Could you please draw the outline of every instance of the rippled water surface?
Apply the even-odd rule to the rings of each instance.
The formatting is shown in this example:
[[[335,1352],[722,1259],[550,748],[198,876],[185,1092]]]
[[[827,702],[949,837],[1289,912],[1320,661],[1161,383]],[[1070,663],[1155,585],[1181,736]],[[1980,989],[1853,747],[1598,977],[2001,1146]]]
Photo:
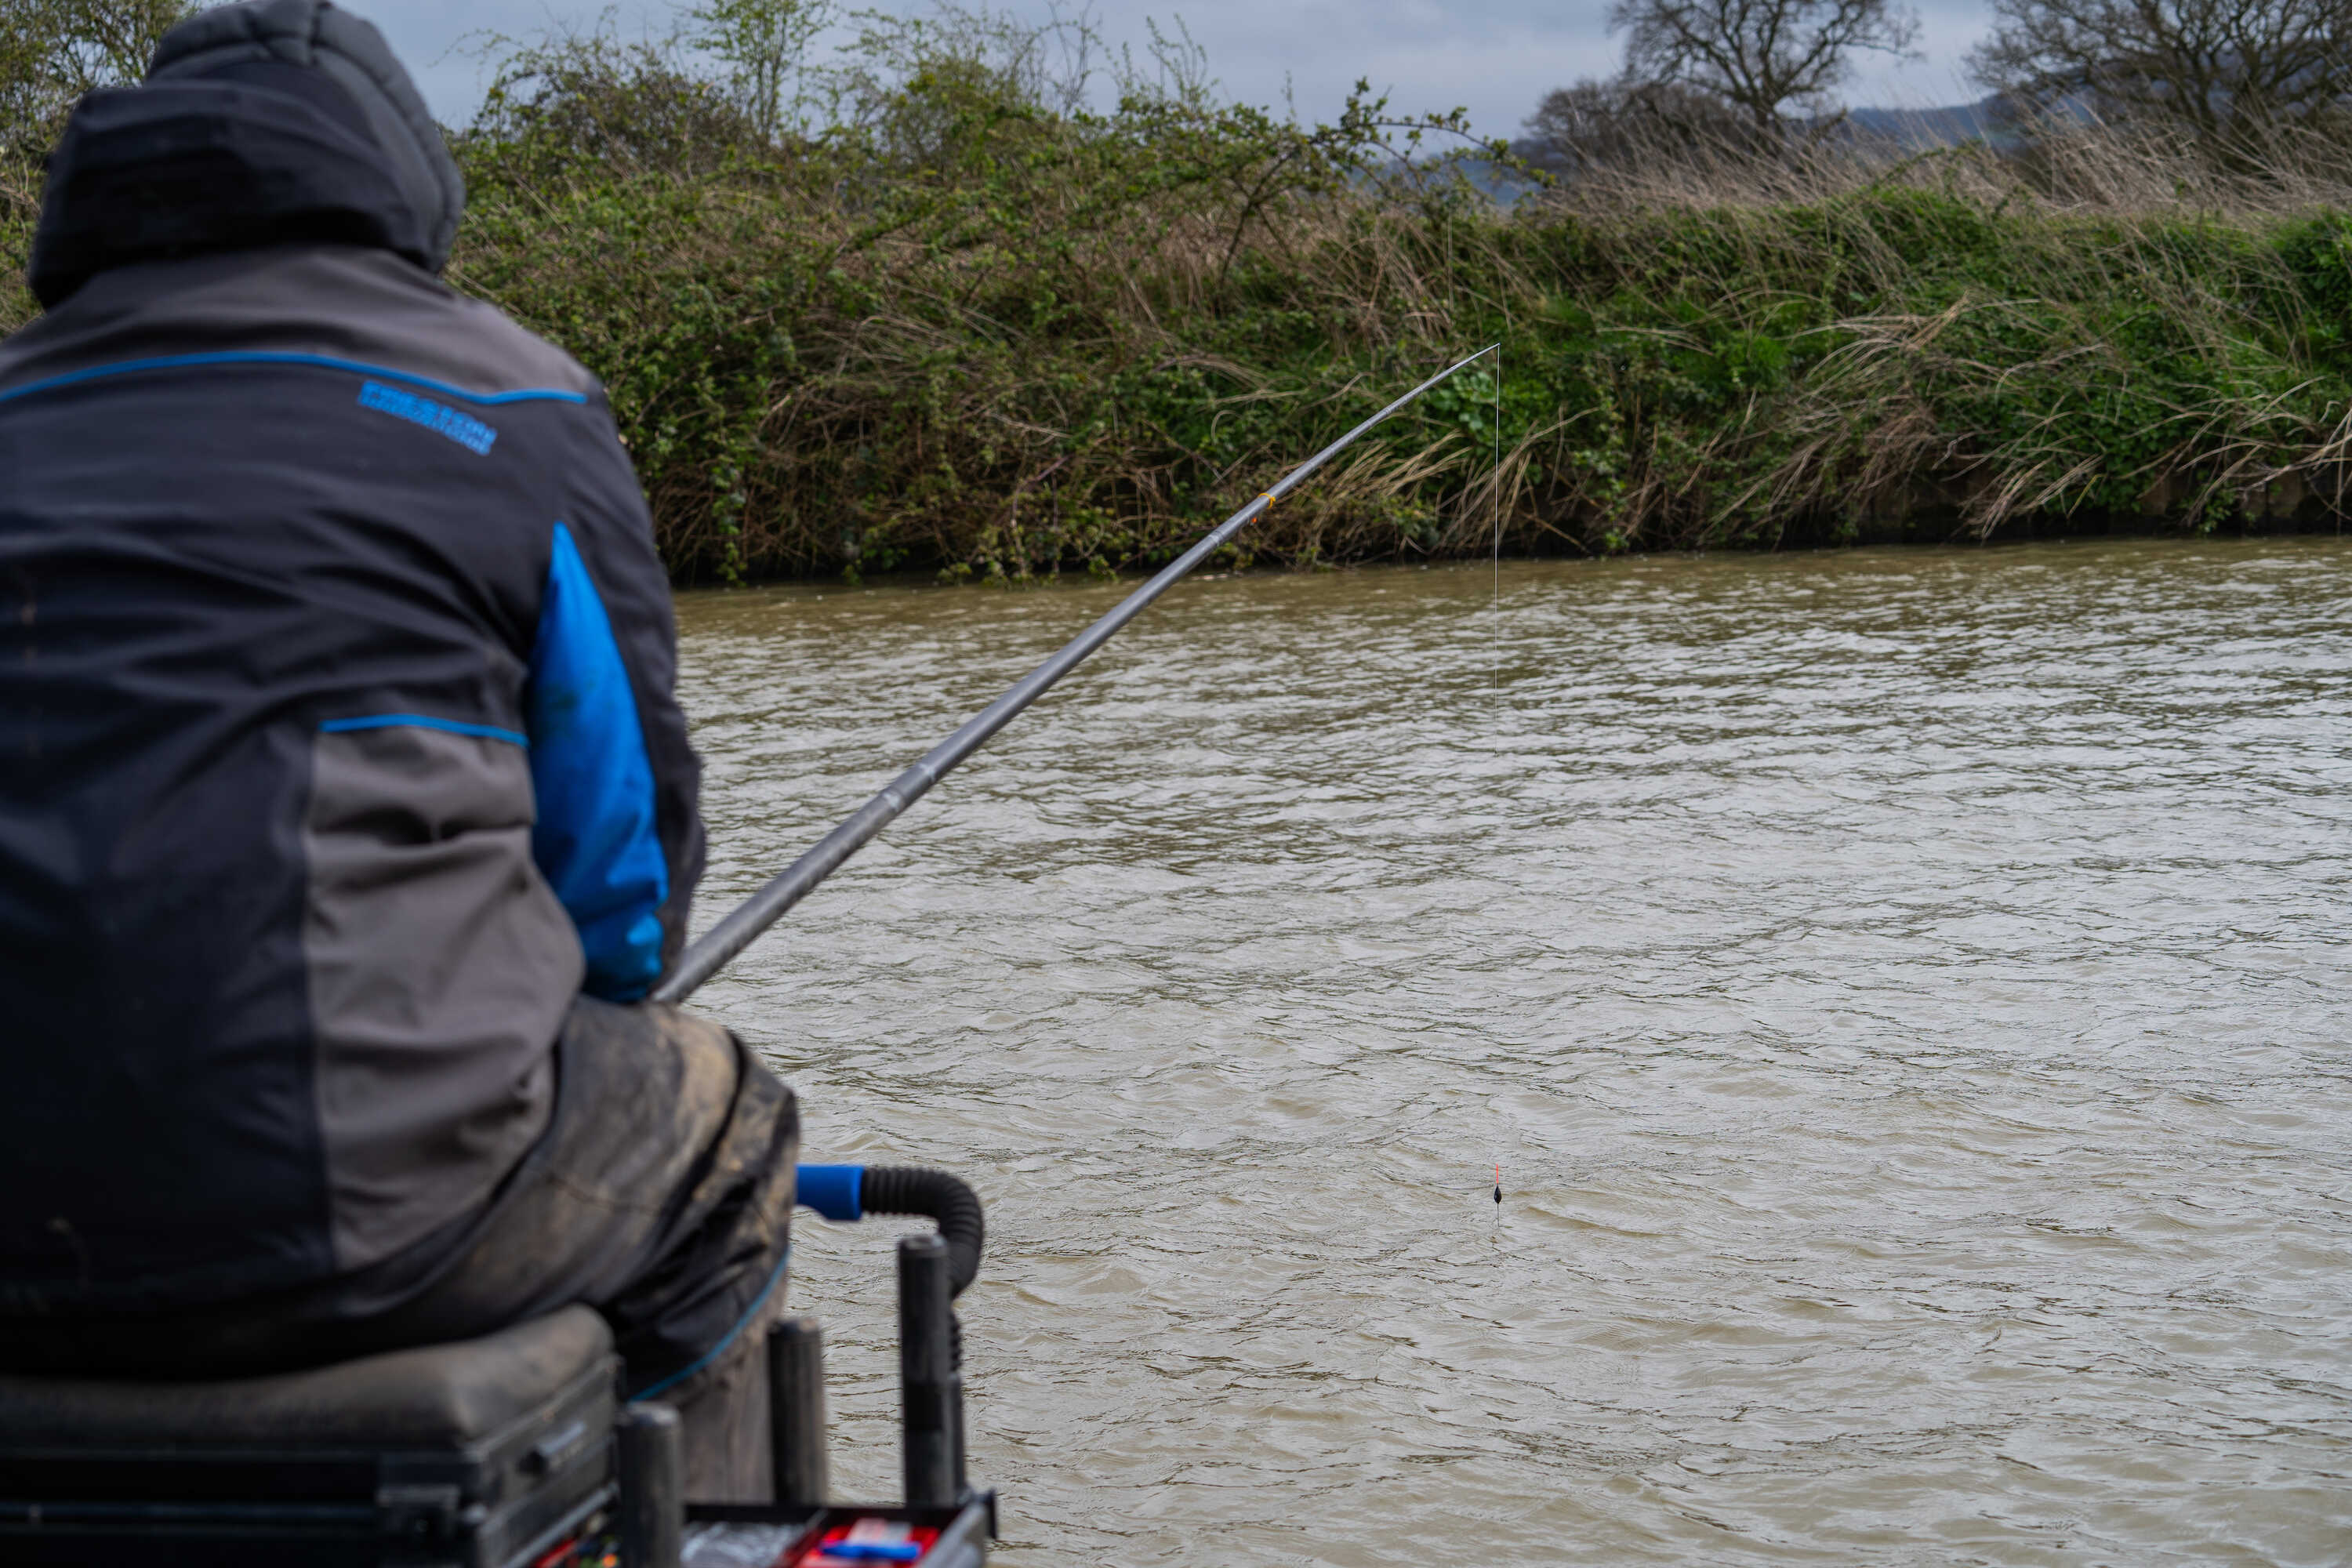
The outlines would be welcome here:
[[[803,1094],[809,1159],[931,1159],[965,1172],[990,1201],[989,1263],[965,1303],[977,1473],[1003,1489],[1009,1563],[2339,1563],[2352,1557],[2352,1037],[2347,1024],[2347,888],[2352,853],[2352,547],[2300,542],[2124,543],[1523,565],[1486,568],[1231,578],[1184,585],[826,886],[700,1000],[765,1051]],[[705,922],[1118,595],[1092,585],[1039,591],[801,589],[687,597],[681,617],[713,841]],[[808,1223],[797,1234],[794,1300],[832,1335],[838,1490],[889,1494],[897,1469],[887,1230]]]

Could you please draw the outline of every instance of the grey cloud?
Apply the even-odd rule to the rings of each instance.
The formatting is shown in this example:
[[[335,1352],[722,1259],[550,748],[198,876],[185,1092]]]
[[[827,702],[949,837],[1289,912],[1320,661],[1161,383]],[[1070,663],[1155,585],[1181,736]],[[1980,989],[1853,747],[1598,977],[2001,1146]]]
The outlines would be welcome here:
[[[1098,0],[1095,12],[1109,41],[1141,47],[1149,16],[1166,24],[1180,15],[1208,55],[1210,71],[1234,98],[1279,108],[1286,88],[1304,119],[1331,118],[1359,77],[1391,95],[1391,109],[1410,113],[1464,106],[1482,134],[1513,134],[1544,91],[1582,77],[1609,75],[1619,60],[1601,0],[1569,6],[1508,0],[1445,5],[1428,0],[1200,0],[1172,6],[1162,0]],[[529,35],[554,24],[592,25],[605,7],[590,0],[354,0],[352,5],[379,23],[419,79],[437,114],[454,121],[468,115],[483,87],[481,62],[453,49],[468,32]],[[1945,0],[1924,7],[1925,60],[1896,67],[1864,61],[1848,95],[1859,102],[1921,104],[1962,101],[1979,95],[1965,79],[1965,53],[1984,28],[1984,0]],[[671,14],[667,7],[637,5],[618,12],[624,28],[661,30]],[[1045,16],[1045,0],[1014,0],[1011,9]]]

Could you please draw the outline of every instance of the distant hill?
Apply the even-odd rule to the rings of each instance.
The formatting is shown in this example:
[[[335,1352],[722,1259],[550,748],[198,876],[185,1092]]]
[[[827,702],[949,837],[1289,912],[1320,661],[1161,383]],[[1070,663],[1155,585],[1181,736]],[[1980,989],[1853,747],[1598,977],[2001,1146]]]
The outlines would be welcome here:
[[[1920,148],[1958,144],[1973,140],[1998,141],[2002,134],[1995,117],[1996,97],[1989,96],[1974,103],[1926,109],[1855,108],[1846,113],[1847,121],[1860,131],[1890,140],[1901,145]]]
[[[2013,145],[2017,132],[2001,123],[1997,114],[1998,96],[1990,95],[1973,103],[1918,109],[1856,108],[1845,111],[1842,124],[1847,134],[1883,140],[1906,150],[1924,150],[1980,140],[2000,148]],[[1454,165],[1462,174],[1500,205],[1510,206],[1537,188],[1536,184],[1515,171],[1501,168],[1474,157]],[[1524,137],[1512,142],[1515,153],[1540,163],[1539,147]]]

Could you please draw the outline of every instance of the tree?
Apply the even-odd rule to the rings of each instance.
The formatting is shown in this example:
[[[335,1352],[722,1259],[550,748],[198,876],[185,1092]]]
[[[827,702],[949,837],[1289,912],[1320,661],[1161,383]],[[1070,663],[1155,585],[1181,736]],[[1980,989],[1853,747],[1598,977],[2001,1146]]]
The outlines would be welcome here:
[[[1603,81],[1590,79],[1548,92],[1523,125],[1526,134],[1514,150],[1537,168],[1570,177],[1603,168],[1628,168],[1659,157],[1683,161],[1697,151],[1744,151],[1752,148],[1756,135],[1748,121],[1714,95],[1674,83],[1637,83],[1620,79]]]
[[[1995,0],[1996,29],[1970,58],[1977,79],[2019,100],[2045,106],[2082,97],[2108,117],[2175,124],[2213,145],[2243,132],[2339,107],[2352,89],[2352,0]]]
[[[1626,77],[1631,83],[1675,85],[1711,95],[1734,108],[1760,133],[1778,135],[1791,110],[1817,112],[1826,107],[1831,91],[1843,79],[1857,50],[1907,57],[1917,32],[1917,17],[1891,0],[1614,0],[1610,26],[1627,34]]]
[[[768,146],[735,94],[698,72],[672,39],[626,41],[615,35],[608,16],[593,31],[555,30],[530,43],[492,36],[482,46],[496,66],[482,104],[455,145],[470,178],[525,184],[559,179],[578,170],[708,174],[740,152]]]
[[[728,65],[744,110],[763,141],[772,142],[783,130],[788,118],[797,121],[800,103],[797,77],[810,44],[835,18],[831,0],[701,0],[686,13],[688,42]]]
[[[5,0],[0,6],[0,140],[19,151],[45,146],[54,136],[58,118],[81,95],[98,88],[139,80],[164,31],[203,7],[187,0]]]

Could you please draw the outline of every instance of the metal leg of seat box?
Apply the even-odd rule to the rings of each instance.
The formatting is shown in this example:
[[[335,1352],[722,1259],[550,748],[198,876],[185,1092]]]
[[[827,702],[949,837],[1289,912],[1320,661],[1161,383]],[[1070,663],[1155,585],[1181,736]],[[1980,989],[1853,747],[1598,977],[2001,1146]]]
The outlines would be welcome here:
[[[958,1503],[965,1488],[962,1440],[961,1384],[950,1316],[948,1248],[937,1235],[902,1237],[898,1249],[904,1489],[908,1507],[947,1507]]]
[[[780,1321],[770,1331],[766,1344],[772,1426],[773,1498],[778,1505],[823,1506],[830,1490],[825,1441],[826,1405],[824,1394],[822,1331],[814,1320],[803,1318]]]
[[[680,1419],[676,1410],[657,1403],[629,1405],[617,1420],[621,1559],[624,1568],[680,1568],[683,1530],[683,1443]]]

